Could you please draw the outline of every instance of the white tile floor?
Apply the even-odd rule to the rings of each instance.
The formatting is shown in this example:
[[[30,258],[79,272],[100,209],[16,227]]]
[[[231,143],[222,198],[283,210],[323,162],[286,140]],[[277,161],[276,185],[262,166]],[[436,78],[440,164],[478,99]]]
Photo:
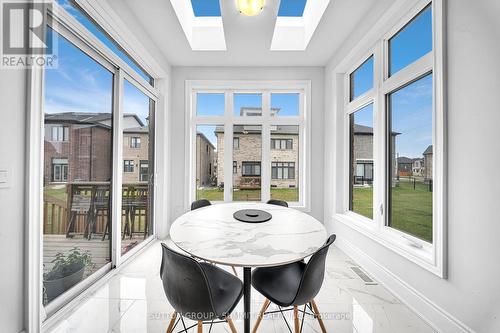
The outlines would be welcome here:
[[[79,306],[75,307],[69,316],[54,326],[53,333],[102,332],[165,332],[172,309],[165,297],[159,275],[161,251],[158,241],[137,257],[95,292],[84,299]],[[322,290],[316,298],[319,309],[323,316],[328,332],[345,333],[392,332],[397,333],[434,332],[426,323],[381,285],[366,285],[349,267],[357,265],[336,247],[332,246],[328,255],[325,279]],[[258,332],[289,332],[282,317],[271,315],[263,320]],[[252,298],[252,315],[255,317],[263,302],[263,298],[253,289]],[[242,301],[232,315],[238,332],[243,332],[243,323],[241,318],[242,308]],[[321,332],[316,320],[306,317],[303,332]],[[231,332],[225,323],[213,326],[212,332]],[[291,323],[291,311],[287,320]]]

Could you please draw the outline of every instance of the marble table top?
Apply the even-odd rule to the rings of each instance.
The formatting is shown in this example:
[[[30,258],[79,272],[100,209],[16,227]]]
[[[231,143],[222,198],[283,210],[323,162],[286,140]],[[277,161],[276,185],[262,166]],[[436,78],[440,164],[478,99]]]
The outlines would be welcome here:
[[[226,203],[222,204],[216,204],[191,211],[179,217],[172,225],[170,231],[170,237],[177,246],[186,252],[196,257],[212,262],[227,265],[246,267],[257,267],[274,266],[302,260],[312,254],[323,245],[327,237],[325,228],[320,222],[311,216],[295,209],[260,203]],[[233,213],[242,209],[259,209],[269,212],[273,216],[271,220],[261,223],[245,223],[234,219]]]

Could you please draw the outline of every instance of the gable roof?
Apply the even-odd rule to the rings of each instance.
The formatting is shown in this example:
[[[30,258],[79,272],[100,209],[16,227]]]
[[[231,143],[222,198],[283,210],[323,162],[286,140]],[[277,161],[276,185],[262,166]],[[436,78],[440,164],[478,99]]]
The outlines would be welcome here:
[[[429,145],[423,153],[423,155],[432,154],[433,152],[433,145]]]
[[[98,124],[103,125],[109,127],[101,122],[112,120],[112,113],[100,113],[78,112],[63,112],[61,113],[55,113],[51,114],[47,113],[45,115],[45,122],[65,122],[85,124]],[[141,127],[144,127],[144,124],[140,118],[136,114],[130,113],[125,113],[123,117],[134,117],[135,119]]]

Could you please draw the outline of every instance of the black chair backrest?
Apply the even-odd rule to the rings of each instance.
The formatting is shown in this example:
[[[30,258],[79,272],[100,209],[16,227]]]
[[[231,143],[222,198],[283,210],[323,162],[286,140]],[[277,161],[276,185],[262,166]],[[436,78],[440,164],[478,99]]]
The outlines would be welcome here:
[[[216,317],[211,300],[211,294],[206,276],[198,262],[191,257],[185,256],[172,250],[162,243],[162,260],[160,270],[160,276],[162,280],[165,293],[169,302],[178,313],[188,318],[195,320],[211,320]]]
[[[295,305],[300,305],[308,303],[317,295],[321,288],[324,279],[325,267],[325,262],[329,247],[336,240],[336,235],[332,234],[327,240],[323,246],[314,253],[307,264],[302,277],[297,294],[293,303]]]
[[[267,201],[267,204],[283,206],[284,207],[288,207],[288,203],[287,202],[282,200],[270,199],[271,200]]]
[[[191,210],[195,210],[203,207],[211,205],[211,202],[209,200],[203,199],[199,199],[201,200],[197,200],[193,202],[192,202],[191,206]]]

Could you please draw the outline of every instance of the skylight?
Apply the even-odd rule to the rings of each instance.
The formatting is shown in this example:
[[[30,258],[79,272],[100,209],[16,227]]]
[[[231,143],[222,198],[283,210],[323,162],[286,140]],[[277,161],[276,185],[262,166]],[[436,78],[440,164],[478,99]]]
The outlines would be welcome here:
[[[219,0],[191,0],[192,5],[195,17],[219,17],[221,16],[221,12],[219,2]]]
[[[304,12],[305,5],[307,0],[281,0],[279,9],[278,14],[278,16],[285,17],[302,17]]]

